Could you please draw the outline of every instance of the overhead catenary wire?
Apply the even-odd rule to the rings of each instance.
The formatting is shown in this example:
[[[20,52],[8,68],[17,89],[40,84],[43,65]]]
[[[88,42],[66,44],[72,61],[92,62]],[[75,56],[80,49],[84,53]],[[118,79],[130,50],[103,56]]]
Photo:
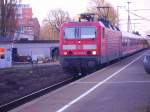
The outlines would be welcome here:
[[[150,19],[143,17],[133,12],[132,13],[130,9],[129,12],[126,8],[126,11],[133,15],[134,15],[142,19],[150,22]]]
[[[129,10],[132,11],[150,11],[150,9],[136,9],[134,10]]]
[[[132,13],[130,9],[130,11],[126,10],[127,11],[131,14],[137,17],[141,18],[141,20],[144,20],[150,22],[150,19],[147,18],[139,15],[133,12]],[[135,27],[134,25],[134,29],[135,31]]]
[[[136,18],[132,19],[129,20],[137,20],[142,21],[144,19],[141,18],[137,19]],[[119,19],[119,21],[126,21],[128,19]],[[144,21],[145,21],[146,20],[144,20]]]
[[[132,12],[129,12],[129,13],[138,17],[145,20],[150,22],[150,19],[140,16]]]
[[[150,19],[147,18],[139,15],[133,12],[136,11],[141,11],[146,10],[150,10],[150,9],[142,9],[130,10],[129,7],[130,2],[126,2],[128,3],[128,9],[127,9],[124,7],[123,7],[128,14],[128,20],[127,27],[127,31],[129,31],[130,27],[129,29],[131,22],[132,18],[131,20],[130,15],[131,14],[139,18],[141,19],[138,19],[137,20],[138,20],[142,19],[140,20],[144,20],[150,22]],[[134,19],[135,21],[136,19]]]

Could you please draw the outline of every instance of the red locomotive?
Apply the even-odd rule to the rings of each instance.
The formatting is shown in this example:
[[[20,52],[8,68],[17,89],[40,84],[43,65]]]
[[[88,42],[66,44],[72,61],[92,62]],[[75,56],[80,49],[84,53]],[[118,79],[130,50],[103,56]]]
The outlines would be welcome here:
[[[131,54],[140,50],[146,47],[144,39],[140,36],[133,34],[125,33],[121,32],[118,28],[113,26],[109,24],[105,24],[102,22],[86,21],[88,22],[71,22],[65,23],[61,26],[60,33],[60,62],[64,70],[70,73],[83,73],[88,70],[92,70],[97,68],[101,65],[110,61],[121,58],[122,57]]]

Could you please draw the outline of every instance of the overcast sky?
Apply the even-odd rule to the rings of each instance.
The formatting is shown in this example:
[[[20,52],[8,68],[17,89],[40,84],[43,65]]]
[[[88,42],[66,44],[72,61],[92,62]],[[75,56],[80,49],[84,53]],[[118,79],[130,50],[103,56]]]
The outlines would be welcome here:
[[[48,12],[48,10],[53,9],[60,8],[66,11],[68,11],[72,18],[73,17],[80,13],[85,12],[86,8],[89,4],[89,0],[23,0],[23,3],[26,3],[31,5],[33,9],[33,13],[34,17],[38,17],[38,18],[41,24],[42,22],[42,21],[46,16]],[[129,1],[131,2],[130,7],[131,10],[140,9],[150,9],[149,0],[105,0],[111,3],[115,8],[118,6],[124,6],[124,8],[120,8],[119,11],[120,19],[127,19],[127,11],[125,11],[125,7],[127,10],[127,2]],[[135,21],[131,21],[131,23],[136,23],[134,24],[136,25],[132,24],[132,29],[145,31],[150,29],[149,27],[145,27],[146,26],[150,26],[146,24],[150,24],[150,21],[136,20],[137,21],[133,20]],[[148,11],[135,11],[134,13],[140,16],[142,16],[148,19],[149,19],[150,15],[150,10]],[[120,23],[124,30],[126,29],[126,25],[127,21],[120,21]],[[136,18],[136,19],[140,19],[141,18],[131,15],[131,19]],[[134,27],[135,25],[135,29]],[[144,29],[143,28],[144,25]]]

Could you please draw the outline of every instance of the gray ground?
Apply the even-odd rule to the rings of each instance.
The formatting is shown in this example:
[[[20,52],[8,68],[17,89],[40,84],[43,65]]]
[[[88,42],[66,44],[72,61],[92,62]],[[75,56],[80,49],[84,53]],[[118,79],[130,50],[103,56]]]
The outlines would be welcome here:
[[[24,67],[18,68],[20,67],[15,68],[0,70],[0,105],[21,97],[38,90],[56,83],[65,79],[71,76],[65,75],[64,74],[60,65],[48,65],[44,66],[28,67]]]

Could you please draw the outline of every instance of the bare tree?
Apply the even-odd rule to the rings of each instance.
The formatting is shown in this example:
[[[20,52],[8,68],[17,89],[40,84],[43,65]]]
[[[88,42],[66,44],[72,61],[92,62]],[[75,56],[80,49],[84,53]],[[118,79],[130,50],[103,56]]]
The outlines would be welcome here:
[[[89,5],[87,9],[87,11],[91,13],[96,13],[94,14],[98,15],[99,18],[104,18],[108,19],[111,23],[111,24],[115,25],[116,24],[118,19],[117,20],[118,17],[117,12],[111,4],[106,2],[103,0],[90,0]]]
[[[16,11],[17,9],[16,4],[20,2],[21,1],[15,0],[0,0],[0,12],[1,10],[0,17],[0,35],[4,37],[13,37],[16,30],[17,20],[16,15]]]
[[[51,40],[51,37],[50,39],[51,36],[50,37],[51,34],[51,29],[50,25],[46,23],[46,24],[43,23],[42,27],[41,25],[40,34],[40,39],[43,40]]]
[[[70,20],[70,16],[69,16],[68,12],[66,12],[60,9],[55,9],[57,10],[50,10],[49,12],[46,20],[48,24],[59,32],[60,31],[59,28],[61,25],[61,24]]]

